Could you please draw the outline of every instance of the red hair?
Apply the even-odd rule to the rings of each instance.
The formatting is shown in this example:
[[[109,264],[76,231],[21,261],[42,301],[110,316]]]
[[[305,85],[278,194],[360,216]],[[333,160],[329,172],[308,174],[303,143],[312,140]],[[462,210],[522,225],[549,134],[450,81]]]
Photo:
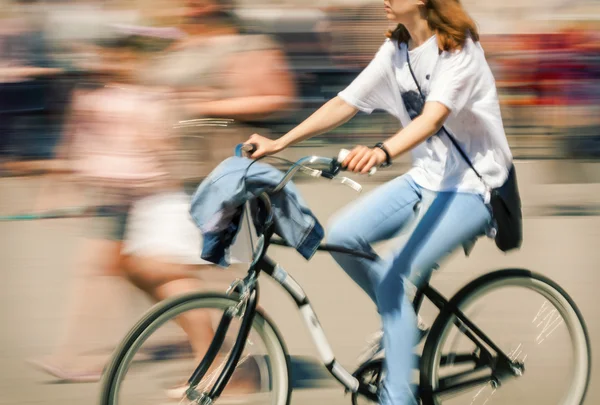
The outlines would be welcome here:
[[[426,11],[428,24],[430,29],[435,32],[437,36],[438,46],[441,51],[451,51],[462,48],[469,36],[475,41],[479,41],[479,35],[477,27],[474,21],[465,10],[459,0],[426,0]],[[393,30],[388,31],[387,37],[398,41],[398,43],[407,43],[410,38],[410,34],[404,25],[400,24]]]

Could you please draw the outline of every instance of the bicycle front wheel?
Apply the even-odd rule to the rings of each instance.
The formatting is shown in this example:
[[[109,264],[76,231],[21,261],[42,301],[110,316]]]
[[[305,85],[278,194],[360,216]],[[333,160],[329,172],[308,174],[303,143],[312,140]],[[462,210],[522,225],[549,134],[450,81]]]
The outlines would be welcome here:
[[[497,353],[488,345],[474,344],[472,330],[449,311],[443,311],[434,324],[424,350],[421,371],[422,400],[425,405],[527,405],[534,404],[557,405],[579,405],[583,403],[589,382],[591,360],[589,338],[584,321],[574,302],[560,286],[543,276],[525,270],[513,269],[499,271],[485,275],[467,285],[450,302],[491,340],[512,361],[509,367],[498,366]]]
[[[194,403],[186,397],[187,381],[204,356],[213,337],[216,327],[225,311],[239,304],[238,297],[212,293],[193,293],[163,301],[151,308],[129,333],[116,350],[103,376],[101,384],[101,405],[183,404]],[[241,359],[231,379],[222,394],[214,403],[221,404],[242,402],[252,404],[288,405],[291,393],[289,374],[289,356],[282,340],[274,325],[257,309]],[[222,346],[209,370],[197,386],[198,394],[210,391],[224,367],[240,329],[241,319],[236,316],[230,325]]]

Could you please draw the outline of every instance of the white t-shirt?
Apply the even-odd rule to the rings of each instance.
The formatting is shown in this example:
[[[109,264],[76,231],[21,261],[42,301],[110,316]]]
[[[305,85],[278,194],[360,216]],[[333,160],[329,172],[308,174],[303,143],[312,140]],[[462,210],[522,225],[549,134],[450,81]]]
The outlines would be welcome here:
[[[493,188],[502,185],[507,178],[512,158],[504,130],[494,78],[485,58],[481,45],[469,38],[461,50],[439,54],[436,35],[409,53],[410,63],[427,101],[438,101],[452,110],[444,125],[459,143],[487,184]],[[396,41],[386,40],[372,61],[356,79],[339,95],[344,101],[369,114],[377,108],[394,115],[405,128],[422,110],[423,103],[408,67],[405,44],[398,45]],[[413,166],[409,173],[420,186],[435,191],[451,191],[470,192],[487,195],[485,186],[468,165],[444,132],[441,131],[412,150]]]

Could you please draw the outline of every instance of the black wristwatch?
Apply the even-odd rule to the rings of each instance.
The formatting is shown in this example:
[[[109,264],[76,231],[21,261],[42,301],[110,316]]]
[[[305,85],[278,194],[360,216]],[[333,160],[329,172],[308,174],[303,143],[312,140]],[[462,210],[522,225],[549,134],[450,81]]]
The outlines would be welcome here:
[[[391,156],[385,145],[381,142],[378,142],[374,147],[375,148],[382,149],[386,156],[386,161],[379,166],[383,168],[390,167],[392,164]]]

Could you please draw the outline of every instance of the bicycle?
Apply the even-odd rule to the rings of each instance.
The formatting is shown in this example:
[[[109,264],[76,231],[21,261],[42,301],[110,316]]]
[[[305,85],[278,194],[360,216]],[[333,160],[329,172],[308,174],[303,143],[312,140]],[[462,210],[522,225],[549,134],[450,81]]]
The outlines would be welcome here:
[[[532,391],[536,399],[523,402],[509,390],[500,404],[549,404],[547,396],[560,389],[560,405],[577,405],[583,403],[589,383],[591,362],[589,338],[584,320],[575,303],[559,285],[542,275],[524,269],[503,269],[480,276],[463,287],[451,299],[447,299],[429,284],[429,279],[416,291],[413,301],[415,312],[419,312],[425,297],[440,310],[426,337],[420,361],[417,397],[422,405],[462,404],[487,404],[492,397],[502,398],[504,387],[514,386],[519,379],[538,385],[538,380],[528,380],[529,367],[542,364],[542,379],[549,378],[545,359],[529,355],[528,343],[523,341],[506,345],[497,339],[511,338],[529,324],[536,326],[533,336],[534,348],[542,347],[568,335],[571,344],[554,351],[561,367],[554,369],[562,372],[569,346],[572,363],[566,379],[563,375],[546,382],[543,392]],[[350,393],[353,405],[363,400],[376,402],[385,376],[382,357],[370,356],[352,374],[338,362],[304,290],[282,267],[267,256],[267,249],[273,245],[289,247],[285,241],[273,236],[274,224],[269,194],[283,188],[299,170],[314,177],[338,180],[358,191],[362,188],[354,180],[339,176],[341,168],[337,159],[315,156],[309,156],[292,163],[277,187],[259,194],[252,205],[248,203],[244,212],[245,221],[259,215],[264,221],[264,230],[253,247],[253,259],[245,277],[233,282],[226,293],[193,293],[159,303],[149,310],[119,345],[104,373],[101,388],[101,405],[123,404],[124,392],[130,390],[136,404],[148,395],[147,378],[125,379],[140,348],[157,329],[189,310],[205,309],[221,314],[213,336],[203,357],[191,361],[186,371],[177,377],[188,378],[179,394],[180,403],[211,404],[225,399],[224,391],[229,382],[235,380],[235,372],[251,363],[268,374],[268,381],[253,393],[260,402],[275,405],[289,405],[292,388],[290,382],[290,358],[283,340],[275,325],[257,305],[259,300],[258,278],[262,274],[267,274],[281,286],[296,304],[311,335],[322,362],[334,378]],[[378,258],[369,253],[323,244],[318,250],[342,253],[373,260]],[[489,332],[497,333],[496,322],[508,318],[494,315],[506,308],[510,323],[517,328],[500,328],[500,335],[492,339]],[[526,317],[524,325],[516,316],[516,309],[524,311],[531,301],[537,309],[532,320]],[[501,304],[492,306],[493,312],[475,321],[471,320],[483,307],[482,299]],[[524,293],[534,293],[535,300],[517,298]],[[494,323],[485,334],[482,325],[491,319]],[[508,310],[508,305],[517,303],[517,308]],[[239,324],[229,336],[233,323]],[[538,308],[540,298],[545,299],[542,306]]]

